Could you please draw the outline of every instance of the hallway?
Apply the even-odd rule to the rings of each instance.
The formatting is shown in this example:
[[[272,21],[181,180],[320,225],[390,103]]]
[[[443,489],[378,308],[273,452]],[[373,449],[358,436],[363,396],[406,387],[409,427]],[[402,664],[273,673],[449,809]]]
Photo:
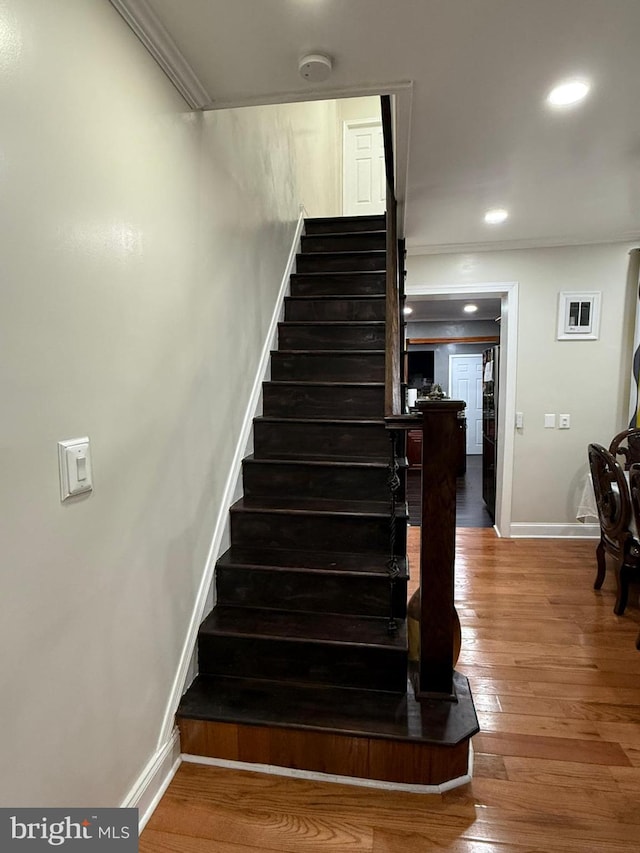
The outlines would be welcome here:
[[[465,475],[457,478],[456,507],[456,526],[460,528],[479,528],[492,527],[493,523],[482,498],[482,455],[467,455],[467,465]],[[410,524],[415,527],[420,525],[421,506],[420,485],[420,471],[411,470],[407,471],[407,494]]]

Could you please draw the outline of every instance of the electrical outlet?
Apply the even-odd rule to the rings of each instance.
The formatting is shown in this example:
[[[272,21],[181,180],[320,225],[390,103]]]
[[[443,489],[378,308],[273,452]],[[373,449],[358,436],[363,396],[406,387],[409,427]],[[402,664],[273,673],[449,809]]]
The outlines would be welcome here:
[[[559,420],[558,429],[570,429],[570,414],[559,414]]]

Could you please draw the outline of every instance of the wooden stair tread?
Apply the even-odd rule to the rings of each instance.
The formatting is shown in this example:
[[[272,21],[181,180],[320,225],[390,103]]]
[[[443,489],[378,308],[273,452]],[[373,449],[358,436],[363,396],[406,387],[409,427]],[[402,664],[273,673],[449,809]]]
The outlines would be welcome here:
[[[380,237],[387,234],[383,227],[379,229],[373,229],[365,231],[352,231],[348,230],[342,231],[331,231],[323,232],[320,234],[304,234],[305,237],[311,237],[330,238],[334,237],[341,238],[364,237],[368,237],[372,235]]]
[[[259,569],[292,570],[307,572],[332,572],[342,574],[370,575],[375,576],[387,574],[388,555],[341,552],[333,552],[259,548],[233,545],[218,560],[217,565],[225,567],[247,567]],[[406,558],[398,557],[399,578],[403,579],[408,576]]]
[[[336,387],[347,387],[352,388],[367,387],[384,388],[385,382],[373,382],[367,381],[363,382],[339,380],[324,380],[306,379],[304,380],[267,380],[264,384],[268,384],[272,386],[294,386],[298,387],[307,386]]]
[[[349,469],[352,468],[359,470],[374,469],[388,469],[390,461],[382,459],[351,460],[319,459],[298,458],[288,459],[283,459],[271,458],[265,459],[257,458],[252,454],[244,458],[243,462],[249,464],[272,465],[285,464],[289,466],[296,465],[307,467],[323,467]],[[402,468],[402,460],[400,460],[400,465]]]
[[[249,511],[255,513],[282,513],[306,515],[321,515],[377,517],[386,521],[390,516],[389,502],[347,500],[287,498],[264,497],[261,504],[249,503],[248,505],[242,497],[231,506],[230,511],[235,512]],[[401,519],[406,517],[406,507],[399,504],[396,508],[396,517]]]
[[[267,416],[263,415],[255,418],[256,421],[277,423],[278,422],[284,422],[289,423],[293,422],[308,423],[335,423],[343,426],[348,424],[355,425],[385,425],[385,418],[337,418],[297,417]]]
[[[352,223],[361,224],[365,224],[370,223],[384,226],[386,222],[386,216],[384,212],[379,214],[370,214],[343,216],[315,217],[309,217],[305,218],[305,228],[327,225],[330,224],[339,224],[348,225]]]
[[[312,301],[339,301],[343,300],[364,301],[376,301],[380,302],[386,299],[386,294],[356,294],[340,293],[342,294],[329,295],[325,294],[317,295],[292,295],[285,297],[285,300],[305,302]]]
[[[387,619],[380,617],[273,610],[228,606],[216,606],[202,623],[200,630],[202,636],[213,635],[240,636],[297,642],[307,642],[349,646],[364,646],[406,652],[407,642],[406,623],[398,619],[399,628],[396,634],[390,636],[387,631]]]
[[[358,349],[341,350],[331,349],[315,349],[311,350],[305,349],[284,349],[271,350],[271,355],[283,355],[287,356],[294,355],[317,356],[324,357],[331,356],[351,358],[353,356],[384,356],[384,350],[376,349],[370,349],[366,350]]]
[[[376,690],[365,690],[341,687],[304,685],[214,676],[198,676],[181,701],[177,717],[262,726],[275,726],[300,730],[308,730],[375,738],[390,738],[401,741],[454,745],[478,732],[479,728],[467,680],[456,672],[453,680],[459,702],[417,702],[409,683],[406,695]]]
[[[298,320],[282,320],[279,325],[291,326],[314,327],[318,326],[339,327],[347,327],[351,326],[364,327],[380,327],[385,325],[385,320],[356,320],[358,321],[343,320],[339,321],[335,320],[308,320],[304,321]]]
[[[298,257],[303,257],[307,258],[332,256],[339,257],[348,256],[371,257],[386,257],[386,249],[348,249],[343,251],[329,250],[331,251],[309,251],[298,253]],[[315,236],[320,236],[324,237],[326,235],[312,235]]]

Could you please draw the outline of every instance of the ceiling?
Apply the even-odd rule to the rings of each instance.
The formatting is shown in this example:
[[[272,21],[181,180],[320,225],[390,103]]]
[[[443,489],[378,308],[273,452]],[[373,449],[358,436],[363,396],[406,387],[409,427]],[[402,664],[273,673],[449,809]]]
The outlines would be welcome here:
[[[640,236],[640,0],[232,0],[110,0],[129,19],[132,14],[163,38],[169,63],[180,66],[181,79],[190,78],[201,104],[218,107],[387,92],[397,95],[397,139],[400,195],[405,197],[405,233],[409,253],[637,240]],[[576,74],[590,79],[592,91],[582,105],[561,109],[548,108],[544,99],[555,82]],[[300,79],[297,68],[299,57],[310,52],[325,52],[333,58],[334,70],[327,82],[312,84]],[[483,220],[484,211],[500,205],[511,212],[504,224],[489,226]]]
[[[472,298],[461,300],[457,298],[440,298],[413,296],[405,303],[412,308],[412,313],[405,318],[410,323],[423,321],[438,322],[455,322],[468,324],[469,322],[487,320],[494,321],[501,316],[501,298],[483,298],[475,294]],[[478,309],[474,314],[464,313],[464,306],[471,303],[475,304]],[[500,333],[497,325],[496,334]]]

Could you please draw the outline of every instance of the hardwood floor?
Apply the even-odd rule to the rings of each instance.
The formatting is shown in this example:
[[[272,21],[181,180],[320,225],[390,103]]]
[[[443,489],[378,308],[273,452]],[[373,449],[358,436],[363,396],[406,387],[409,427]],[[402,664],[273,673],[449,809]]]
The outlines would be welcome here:
[[[595,572],[594,540],[500,540],[491,529],[458,529],[456,599],[463,630],[462,652],[456,668],[470,678],[482,732],[474,738],[475,762],[473,782],[441,795],[421,795],[354,787],[183,764],[141,836],[142,853],[254,853],[258,851],[361,853],[420,853],[437,849],[471,853],[620,853],[640,850],[640,654],[634,646],[640,620],[637,586],[623,617],[613,615],[614,579],[610,572],[600,592],[591,589]],[[418,566],[419,529],[410,529],[410,564]]]
[[[466,474],[457,478],[456,489],[456,527],[472,528],[492,527],[493,523],[482,497],[482,455],[467,455]],[[408,470],[407,475],[407,500],[409,512],[409,518],[411,526],[421,526],[421,472],[417,470]]]

